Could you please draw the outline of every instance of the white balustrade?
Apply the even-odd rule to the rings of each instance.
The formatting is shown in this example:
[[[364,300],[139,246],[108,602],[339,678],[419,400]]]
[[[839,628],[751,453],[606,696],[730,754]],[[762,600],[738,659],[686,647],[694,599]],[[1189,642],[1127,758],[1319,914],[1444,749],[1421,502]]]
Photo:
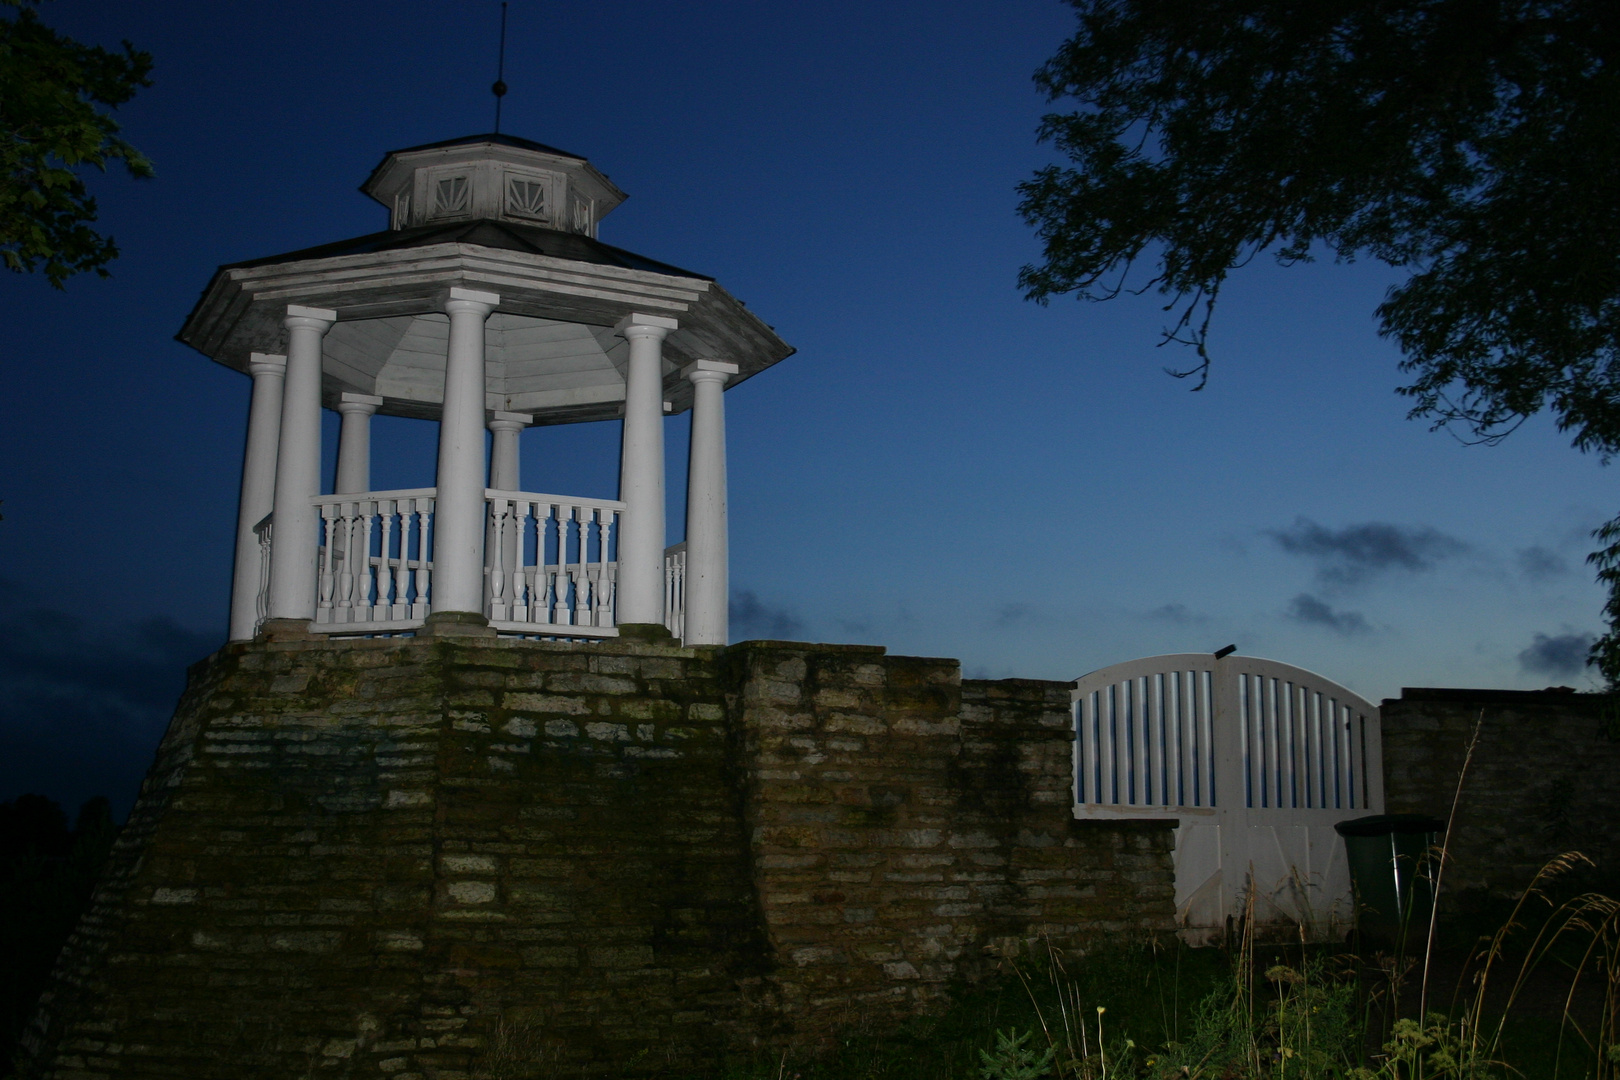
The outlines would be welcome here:
[[[678,639],[685,640],[686,603],[687,543],[683,542],[665,549],[665,627]]]
[[[616,636],[619,526],[623,502],[486,489],[485,615],[499,632],[579,638]],[[312,628],[321,632],[352,634],[397,632],[419,626],[432,611],[436,488],[324,495],[311,500],[320,521],[316,614]],[[266,549],[271,543],[271,517],[266,517],[255,530]],[[258,616],[264,619],[268,581],[261,581]]]
[[[318,509],[321,531],[316,626],[390,628],[421,622],[431,610],[431,551],[435,488],[319,496],[312,501]]]
[[[614,636],[618,572],[619,523],[625,503],[490,489],[486,492],[489,538],[485,569],[488,618],[496,630],[576,637]]]

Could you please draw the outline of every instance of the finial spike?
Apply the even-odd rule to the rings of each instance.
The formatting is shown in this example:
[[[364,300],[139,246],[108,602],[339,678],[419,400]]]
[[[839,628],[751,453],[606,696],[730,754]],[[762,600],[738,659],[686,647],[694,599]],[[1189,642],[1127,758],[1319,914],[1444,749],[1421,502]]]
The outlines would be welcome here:
[[[501,4],[501,14],[497,79],[491,88],[495,98],[495,118],[493,132],[500,133],[502,101],[508,89],[504,79],[504,59],[508,3],[504,0]]]

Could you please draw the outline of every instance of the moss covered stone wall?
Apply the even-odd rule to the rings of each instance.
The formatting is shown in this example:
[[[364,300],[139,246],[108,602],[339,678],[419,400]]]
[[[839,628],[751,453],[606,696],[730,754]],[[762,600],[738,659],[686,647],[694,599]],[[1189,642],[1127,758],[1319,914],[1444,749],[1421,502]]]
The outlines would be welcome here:
[[[1620,744],[1620,702],[1612,695],[1565,692],[1406,688],[1400,698],[1383,701],[1382,716],[1387,809],[1392,813],[1421,813],[1447,819],[1463,776],[1456,823],[1450,834],[1444,888],[1450,893],[1475,893],[1501,898],[1519,895],[1548,860],[1564,851],[1579,850],[1598,864],[1592,875],[1606,888],[1620,880]],[[1468,745],[1477,724],[1480,735],[1465,777],[1462,773]]]
[[[982,977],[1000,956],[1043,934],[1068,945],[1101,933],[1167,931],[1171,923],[1170,831],[1161,826],[1080,827],[1069,819],[1067,698],[1063,683],[962,682],[956,662],[885,656],[880,649],[762,643],[691,651],[651,633],[590,645],[485,639],[287,640],[229,646],[197,667],[85,922],[70,942],[26,1044],[23,1077],[379,1076],[410,1080],[497,1075],[517,1061],[567,1074],[654,1074],[704,1066],[730,1050],[823,1039],[860,1013],[866,1021],[932,1007],[955,981]]]

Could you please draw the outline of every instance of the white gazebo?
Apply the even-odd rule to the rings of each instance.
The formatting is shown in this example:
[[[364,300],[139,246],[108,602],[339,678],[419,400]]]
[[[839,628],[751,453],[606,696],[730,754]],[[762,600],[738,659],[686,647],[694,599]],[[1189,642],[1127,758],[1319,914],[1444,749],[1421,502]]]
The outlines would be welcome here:
[[[727,524],[723,391],[794,351],[714,280],[599,242],[597,223],[626,197],[606,176],[575,155],[511,136],[483,135],[390,152],[360,189],[390,210],[388,231],[219,269],[178,337],[252,380],[230,619],[231,640],[251,639],[267,623],[317,634],[368,635],[410,632],[429,622],[439,630],[574,639],[614,636],[620,624],[663,624],[688,644],[724,644],[727,638]],[[624,418],[618,501],[525,491],[519,475],[519,438],[527,426]],[[371,491],[369,417],[380,414],[438,420],[438,461],[434,487]],[[685,544],[666,548],[663,417],[693,410]],[[334,484],[322,494],[321,408],[342,414]]]

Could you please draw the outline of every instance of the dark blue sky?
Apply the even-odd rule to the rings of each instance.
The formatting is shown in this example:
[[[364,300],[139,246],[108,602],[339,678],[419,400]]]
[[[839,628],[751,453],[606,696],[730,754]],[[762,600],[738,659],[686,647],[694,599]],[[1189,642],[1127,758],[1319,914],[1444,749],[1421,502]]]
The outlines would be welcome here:
[[[1378,265],[1255,266],[1237,277],[1215,324],[1213,384],[1198,395],[1160,371],[1187,358],[1155,346],[1165,318],[1155,297],[1041,308],[1019,298],[1014,275],[1038,250],[1016,215],[1014,186],[1050,156],[1033,138],[1043,106],[1028,76],[1070,30],[1070,10],[1055,2],[512,2],[504,130],[586,155],[632,197],[601,226],[604,241],[717,277],[801,351],[729,395],[735,635],[871,641],[901,652],[962,657],[969,675],[1064,678],[1132,656],[1226,645],[1313,668],[1375,699],[1407,685],[1588,685],[1574,658],[1598,623],[1600,596],[1582,562],[1590,528],[1613,513],[1613,478],[1539,421],[1496,448],[1470,448],[1405,421],[1394,350],[1376,337],[1371,312],[1393,277]],[[125,3],[51,0],[41,15],[71,36],[109,44],[126,37],[155,55],[154,85],[121,112],[127,136],[155,160],[156,181],[95,178],[103,222],[124,249],[111,281],[75,280],[61,293],[37,279],[0,275],[0,499],[0,800],[33,789],[73,803],[101,791],[127,806],[181,686],[183,669],[222,639],[248,382],[172,340],[215,266],[380,230],[387,215],[355,190],[386,150],[489,129],[498,4],[486,0],[335,4]],[[525,486],[564,493],[614,494],[618,425],[594,424],[525,435]],[[379,420],[374,477],[379,488],[432,483],[432,425]],[[684,418],[670,423],[670,461],[684,462]]]

